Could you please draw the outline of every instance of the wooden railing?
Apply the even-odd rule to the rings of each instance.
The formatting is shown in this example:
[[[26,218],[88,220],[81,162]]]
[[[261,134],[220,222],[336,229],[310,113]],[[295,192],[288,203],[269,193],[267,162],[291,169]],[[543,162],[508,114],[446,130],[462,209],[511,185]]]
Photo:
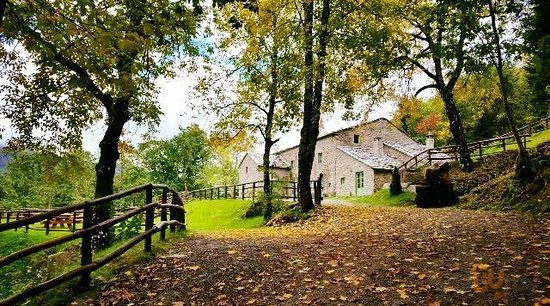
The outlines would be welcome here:
[[[231,185],[218,186],[190,191],[189,194],[195,199],[239,199],[243,200],[248,199],[257,200],[260,192],[263,192],[264,181],[256,181],[247,183]],[[271,188],[276,191],[281,198],[286,199],[292,199],[292,201],[296,201],[298,196],[298,186],[296,181],[271,180]],[[322,175],[319,179],[311,181],[312,194],[316,204],[320,204],[322,199]]]
[[[545,130],[550,128],[550,117],[546,117],[532,122],[528,124],[517,129],[518,133],[524,132],[527,134],[532,134],[540,131]],[[510,136],[513,135],[511,131],[507,133],[502,135],[502,137]]]
[[[145,241],[144,248],[146,252],[150,252],[152,248],[152,235],[159,231],[161,240],[165,240],[165,230],[169,226],[173,233],[178,225],[181,230],[185,229],[185,213],[182,200],[177,192],[165,185],[147,184],[124,191],[100,198],[44,212],[22,219],[0,224],[0,232],[22,228],[38,222],[51,219],[56,216],[81,210],[83,211],[83,228],[72,233],[41,243],[33,245],[15,252],[4,257],[0,258],[0,268],[25,257],[36,253],[81,238],[81,263],[80,267],[23,291],[0,301],[0,305],[13,305],[37,294],[43,292],[74,278],[80,276],[81,286],[88,287],[91,281],[91,273],[118,257],[141,241]],[[133,238],[106,256],[94,262],[92,256],[92,234],[108,229],[121,222],[145,212],[145,231]],[[141,192],[145,192],[145,205],[100,223],[92,224],[93,207],[111,202]],[[156,188],[162,190],[161,202],[153,202],[153,192]],[[161,221],[154,226],[154,212],[157,208],[161,210]],[[168,204],[169,193],[171,193],[171,204]]]
[[[449,145],[451,146],[446,146],[428,149],[421,152],[412,157],[400,166],[397,168],[402,172],[408,170],[413,170],[419,167],[427,164],[431,164],[435,161],[441,161],[454,160],[458,161],[459,158],[458,145]],[[507,147],[510,148],[515,142],[514,136],[503,136],[484,140],[471,142],[467,144],[470,154],[473,159],[481,160],[485,157],[501,151],[506,151]],[[525,146],[529,140],[530,134],[519,135],[522,139]]]

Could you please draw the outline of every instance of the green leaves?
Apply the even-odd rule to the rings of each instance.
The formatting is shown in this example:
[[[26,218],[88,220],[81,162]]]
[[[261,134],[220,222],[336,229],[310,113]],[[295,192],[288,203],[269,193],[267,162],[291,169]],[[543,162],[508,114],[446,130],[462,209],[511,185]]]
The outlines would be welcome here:
[[[0,85],[0,90],[5,94],[6,107],[2,109],[2,114],[12,122],[14,128],[19,134],[13,142],[25,147],[40,145],[60,145],[65,148],[79,147],[82,131],[101,118],[104,110],[109,118],[113,115],[111,106],[128,104],[129,119],[139,124],[157,124],[160,116],[156,99],[155,77],[172,73],[176,58],[174,50],[195,52],[190,40],[195,34],[197,16],[184,4],[167,0],[138,2],[113,0],[95,1],[61,1],[47,2],[37,0],[11,3],[6,13],[4,35],[14,45],[0,44],[0,77],[8,81]],[[29,54],[12,51],[16,43],[21,43]],[[37,140],[34,135],[46,132],[47,136]],[[29,71],[26,61],[37,68]]]

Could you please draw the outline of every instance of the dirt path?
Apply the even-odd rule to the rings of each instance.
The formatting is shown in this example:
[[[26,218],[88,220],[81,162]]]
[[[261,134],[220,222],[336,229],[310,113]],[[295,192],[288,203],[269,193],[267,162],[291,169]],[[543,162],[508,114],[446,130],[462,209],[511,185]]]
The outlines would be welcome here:
[[[550,298],[550,223],[548,219],[512,214],[455,210],[425,210],[407,208],[324,207],[314,219],[290,226],[192,235],[174,243],[170,250],[149,263],[135,266],[106,285],[98,296],[89,299],[85,304],[188,305],[271,305],[275,304],[350,305],[408,305],[412,304],[435,305],[530,305],[546,297]],[[492,275],[492,281],[486,281]]]

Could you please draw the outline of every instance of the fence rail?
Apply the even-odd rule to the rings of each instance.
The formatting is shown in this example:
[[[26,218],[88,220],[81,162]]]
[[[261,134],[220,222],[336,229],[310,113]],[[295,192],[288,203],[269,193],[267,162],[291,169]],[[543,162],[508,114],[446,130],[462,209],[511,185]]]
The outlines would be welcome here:
[[[23,291],[0,301],[0,305],[13,305],[37,294],[45,291],[76,277],[80,276],[81,285],[88,287],[91,281],[91,273],[118,257],[141,241],[145,241],[144,248],[146,252],[150,252],[152,247],[152,237],[154,233],[160,232],[161,240],[165,240],[165,230],[170,225],[170,231],[174,232],[177,226],[185,230],[185,212],[183,206],[183,201],[177,192],[165,185],[145,184],[131,189],[93,200],[39,213],[25,218],[0,224],[0,232],[25,227],[43,220],[48,220],[60,215],[77,211],[82,211],[83,228],[70,234],[24,248],[0,259],[0,268],[25,257],[70,241],[81,239],[81,263],[80,267]],[[92,244],[92,234],[109,228],[123,221],[143,213],[145,214],[145,231],[133,238],[117,249],[93,263]],[[145,205],[131,210],[100,223],[93,224],[92,217],[94,206],[105,204],[139,192],[145,192]],[[153,192],[156,188],[162,190],[161,202],[153,202]],[[154,224],[155,209],[160,209],[161,222]],[[171,204],[167,204],[169,192],[171,195]]]
[[[413,170],[419,167],[427,164],[431,164],[435,161],[443,161],[454,160],[458,161],[459,157],[458,151],[459,147],[458,145],[452,145],[428,149],[427,149],[417,154],[397,168],[403,173],[405,170]],[[485,140],[471,142],[467,144],[468,149],[473,159],[481,160],[485,157],[506,150],[511,148],[515,143],[514,136],[502,136]],[[519,135],[525,146],[530,140],[530,134]]]
[[[263,192],[264,182],[262,181],[256,181],[247,183],[231,185],[218,186],[190,191],[189,193],[193,198],[198,199],[242,199],[242,200],[249,199],[255,200],[258,199],[259,193]],[[280,192],[280,197],[284,199],[292,199],[292,201],[297,201],[299,190],[297,182],[293,181],[273,180],[271,182],[272,191],[274,189]],[[315,204],[320,204],[322,199],[322,175],[319,179],[311,181],[310,185],[312,189],[312,196],[313,194]]]
[[[518,133],[526,131],[526,134],[532,134],[540,131],[545,130],[550,128],[550,116],[548,117],[539,119],[517,129]],[[510,136],[513,135],[511,131],[507,133],[503,134],[502,137]]]

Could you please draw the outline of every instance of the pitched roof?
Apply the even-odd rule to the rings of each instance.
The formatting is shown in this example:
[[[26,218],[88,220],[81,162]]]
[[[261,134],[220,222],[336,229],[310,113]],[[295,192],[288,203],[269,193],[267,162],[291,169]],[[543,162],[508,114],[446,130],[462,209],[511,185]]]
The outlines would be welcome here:
[[[344,128],[331,132],[324,134],[319,135],[317,139],[318,140],[319,140],[339,134],[339,133],[363,126],[365,126],[378,121],[385,121],[397,129],[408,137],[410,138],[410,136],[401,129],[391,122],[389,119],[383,117],[371,121],[365,122],[360,123],[349,127]],[[278,154],[295,148],[299,146],[300,145],[295,145],[275,152],[275,154]],[[415,141],[412,138],[411,139],[411,141]]]
[[[270,167],[275,168],[287,169],[291,166],[281,157],[277,155],[272,154],[271,156],[270,154]],[[243,157],[243,161],[246,157],[246,155],[250,156],[253,161],[260,167],[263,163],[263,156],[262,154],[254,153],[248,153]]]
[[[427,149],[428,149],[428,147],[424,145],[417,143],[412,140],[409,142],[401,141],[387,140],[389,141],[384,140],[383,143],[388,146],[392,147],[394,149],[412,157],[413,156],[418,154]]]
[[[363,146],[337,146],[338,149],[347,154],[353,158],[361,162],[374,169],[392,170],[394,167],[398,167],[403,163],[398,160],[392,157],[387,155],[377,156],[372,148],[367,147]]]

